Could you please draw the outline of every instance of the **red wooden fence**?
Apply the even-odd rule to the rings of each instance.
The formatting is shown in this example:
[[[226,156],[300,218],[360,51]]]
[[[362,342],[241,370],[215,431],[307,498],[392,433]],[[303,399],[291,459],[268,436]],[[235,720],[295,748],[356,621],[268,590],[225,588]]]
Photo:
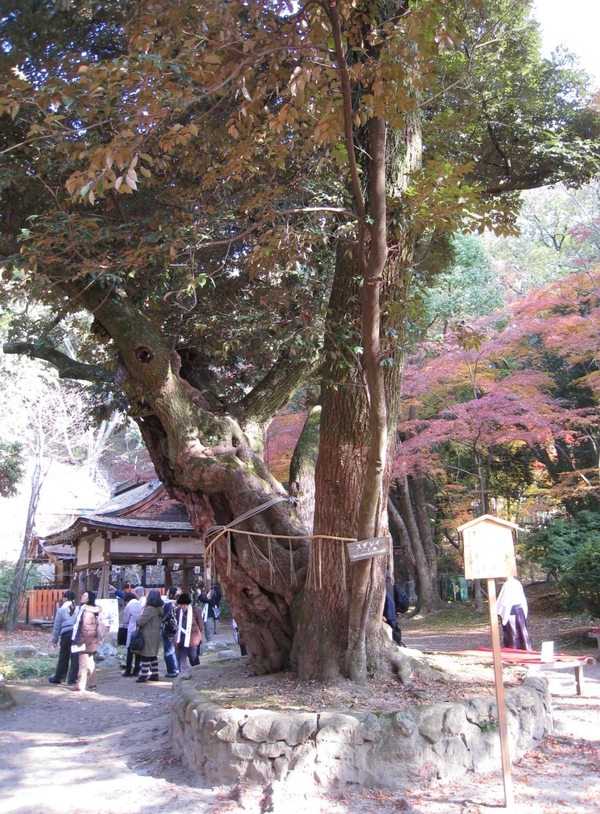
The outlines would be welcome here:
[[[20,609],[19,618],[23,621],[27,616],[29,623],[34,619],[53,620],[55,616],[56,611],[60,606],[65,589],[64,587],[59,589],[40,589],[29,591],[26,593]],[[167,592],[164,586],[156,589],[163,595]],[[29,604],[29,610],[27,614],[27,601]],[[147,587],[146,591],[151,590]]]
[[[57,609],[60,606],[65,588],[59,589],[47,589],[35,590],[27,592],[21,608],[20,616],[24,619],[26,615],[26,607],[28,601],[29,607],[28,617],[29,621],[36,619],[53,620]]]

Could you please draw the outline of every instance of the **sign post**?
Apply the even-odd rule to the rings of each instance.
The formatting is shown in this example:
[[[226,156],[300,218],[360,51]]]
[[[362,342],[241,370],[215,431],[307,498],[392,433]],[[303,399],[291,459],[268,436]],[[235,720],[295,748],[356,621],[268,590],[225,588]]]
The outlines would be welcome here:
[[[495,581],[497,577],[517,576],[513,536],[517,525],[489,515],[484,515],[458,528],[463,537],[465,570],[465,578],[470,579],[487,579],[495,684],[501,752],[505,803],[505,808],[511,811],[514,807],[514,796],[509,749],[506,707],[505,703]]]
[[[495,583],[495,579],[487,579],[488,599],[492,638],[493,659],[499,731],[500,736],[503,779],[505,798],[505,807],[510,810],[514,807],[514,795],[509,748],[506,709],[504,692],[498,619],[496,608],[497,604]]]

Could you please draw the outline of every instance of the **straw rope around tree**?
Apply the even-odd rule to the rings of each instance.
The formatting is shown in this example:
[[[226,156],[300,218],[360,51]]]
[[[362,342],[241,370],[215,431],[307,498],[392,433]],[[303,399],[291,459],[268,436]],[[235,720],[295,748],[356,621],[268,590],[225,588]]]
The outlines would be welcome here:
[[[279,535],[243,530],[236,532],[247,537],[250,550],[256,564],[256,574],[259,570],[258,565],[259,558],[268,563],[272,583],[276,567],[281,573],[272,556],[272,539],[289,542],[290,584],[297,585],[297,579],[293,564],[293,554],[292,541],[298,539],[310,540],[307,584],[314,588],[322,589],[322,541],[330,541],[342,543],[341,557],[342,561],[342,577],[344,589],[346,588],[346,553],[343,543],[356,542],[356,538],[347,538],[328,535]],[[295,506],[296,498],[279,497],[257,507],[236,518],[224,526],[212,526],[203,533],[203,540],[205,547],[205,561],[214,567],[215,559],[215,546],[218,540],[226,535],[228,544],[227,565],[227,575],[231,576],[231,557],[232,547],[231,534],[233,527],[280,502],[288,502]],[[267,556],[251,541],[253,537],[267,539]],[[213,538],[207,542],[208,536]]]

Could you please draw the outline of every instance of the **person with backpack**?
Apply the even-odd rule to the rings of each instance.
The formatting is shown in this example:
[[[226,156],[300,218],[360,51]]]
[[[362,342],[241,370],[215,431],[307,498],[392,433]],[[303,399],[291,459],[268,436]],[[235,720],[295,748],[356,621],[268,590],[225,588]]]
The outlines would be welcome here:
[[[72,635],[73,629],[76,619],[76,612],[75,593],[70,590],[63,593],[63,603],[56,613],[51,640],[55,647],[60,643],[58,662],[54,674],[49,677],[48,681],[53,684],[60,684],[66,677],[69,685],[75,685],[77,681],[79,664],[78,654],[71,653]]]
[[[96,605],[96,591],[86,591],[81,598],[81,605],[73,628],[72,639],[72,646],[73,652],[79,652],[79,670],[77,684],[73,687],[73,691],[80,692],[85,692],[87,687],[91,692],[97,689],[94,657],[104,637],[106,629],[102,615],[102,609]]]
[[[394,601],[396,606],[396,611],[401,614],[407,612],[409,608],[410,604],[409,596],[407,594],[400,586],[394,583],[393,588]]]
[[[176,600],[181,592],[179,588],[175,586],[171,586],[168,590],[166,602],[164,602],[161,629],[161,634],[163,646],[163,654],[167,672],[166,673],[166,678],[174,678],[179,674],[178,664],[175,653],[175,635],[178,629]]]
[[[127,649],[125,669],[121,676],[125,677],[138,676],[140,668],[140,659],[139,654],[132,652],[130,645],[132,636],[137,627],[137,621],[143,609],[140,601],[135,593],[125,596],[123,600],[125,604],[123,615],[123,626],[127,629],[126,644]]]

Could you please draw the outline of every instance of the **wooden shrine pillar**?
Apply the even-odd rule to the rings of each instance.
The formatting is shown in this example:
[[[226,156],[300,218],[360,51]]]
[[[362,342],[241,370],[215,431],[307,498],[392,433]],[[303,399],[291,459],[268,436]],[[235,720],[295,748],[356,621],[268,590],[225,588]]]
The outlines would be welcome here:
[[[111,564],[110,557],[110,549],[111,537],[110,533],[104,534],[104,543],[103,562],[101,570],[100,580],[98,590],[98,598],[104,599],[109,597],[110,568]]]

